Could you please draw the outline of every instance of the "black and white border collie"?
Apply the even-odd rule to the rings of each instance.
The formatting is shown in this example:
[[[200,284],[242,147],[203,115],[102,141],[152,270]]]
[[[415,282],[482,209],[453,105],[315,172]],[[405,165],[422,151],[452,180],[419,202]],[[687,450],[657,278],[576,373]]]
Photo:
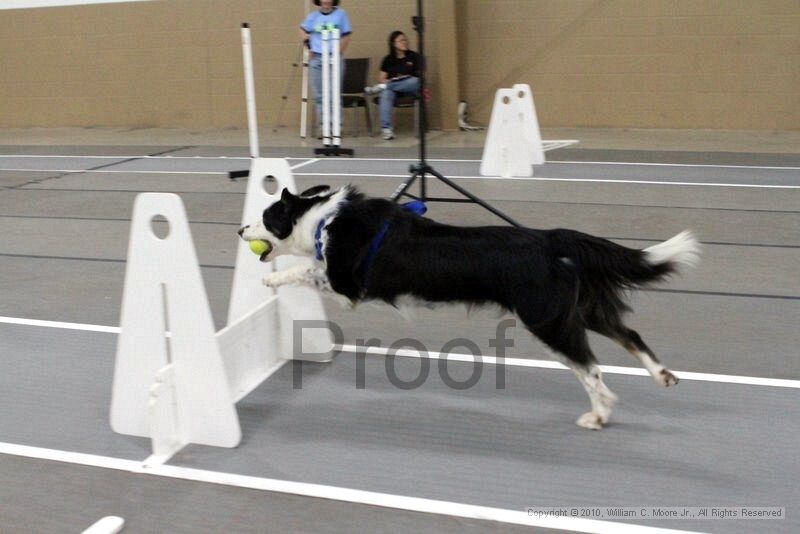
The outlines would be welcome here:
[[[660,281],[683,265],[690,266],[698,262],[699,244],[688,230],[664,242],[641,250],[627,248],[601,238],[568,229],[542,230],[501,226],[461,227],[444,224],[408,212],[389,200],[366,197],[351,185],[335,191],[319,185],[297,196],[284,189],[280,200],[265,208],[261,220],[240,229],[239,234],[245,240],[266,240],[274,246],[259,258],[265,262],[283,254],[315,258],[313,264],[270,273],[263,281],[267,286],[308,285],[353,304],[363,301],[383,301],[394,306],[406,298],[427,303],[495,304],[517,315],[530,332],[555,351],[574,372],[590,397],[592,410],[578,418],[577,425],[598,430],[607,422],[616,397],[605,385],[587,338],[587,329],[608,337],[623,346],[645,367],[659,385],[670,386],[679,381],[659,360],[638,334],[623,323],[622,317],[630,309],[624,301],[624,291]]]

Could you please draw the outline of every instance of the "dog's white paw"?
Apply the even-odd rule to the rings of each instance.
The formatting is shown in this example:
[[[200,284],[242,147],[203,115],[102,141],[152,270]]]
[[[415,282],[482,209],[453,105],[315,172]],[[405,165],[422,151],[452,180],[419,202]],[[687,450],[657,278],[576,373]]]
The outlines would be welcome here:
[[[660,385],[667,387],[676,385],[680,380],[671,372],[667,368],[662,368],[654,377],[655,381]]]
[[[273,273],[268,275],[262,279],[262,284],[270,288],[276,288],[283,285],[283,276],[279,273]]]
[[[601,430],[603,427],[603,423],[607,420],[607,416],[604,417],[594,412],[587,412],[581,416],[577,419],[576,424],[581,427],[593,430]]]

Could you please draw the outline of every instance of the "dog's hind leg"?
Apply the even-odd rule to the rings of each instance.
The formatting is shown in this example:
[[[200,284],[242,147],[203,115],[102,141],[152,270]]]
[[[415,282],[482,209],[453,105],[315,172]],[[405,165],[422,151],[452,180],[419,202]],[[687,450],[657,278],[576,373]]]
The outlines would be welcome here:
[[[679,380],[674,374],[661,363],[654,353],[645,343],[637,332],[620,323],[616,325],[609,332],[605,332],[598,329],[598,333],[605,335],[617,342],[622,346],[640,362],[651,375],[657,384],[667,387],[677,384]]]
[[[616,395],[606,386],[602,379],[602,374],[598,366],[593,363],[587,367],[569,361],[565,362],[570,366],[589,396],[592,407],[592,411],[585,413],[577,419],[576,424],[582,427],[594,430],[599,430],[609,419],[611,412],[611,407],[617,399]]]
[[[678,384],[678,378],[662,364],[653,352],[644,342],[637,332],[629,328],[623,323],[621,315],[625,310],[623,305],[619,302],[615,303],[611,298],[604,301],[607,305],[597,304],[583,312],[582,319],[588,328],[617,342],[639,361],[651,375],[658,384],[665,386]]]
[[[644,342],[638,333],[633,330],[623,326],[620,332],[616,333],[613,338],[617,341],[636,358],[641,362],[658,384],[667,387],[678,384],[678,378],[668,369],[662,364],[653,352]]]
[[[579,426],[590,429],[599,430],[609,419],[612,407],[617,398],[615,394],[606,386],[602,379],[602,373],[597,365],[597,361],[589,346],[586,333],[582,326],[559,321],[543,325],[528,327],[532,332],[560,355],[565,363],[571,368],[586,391],[590,399],[592,410],[579,417],[576,422]]]

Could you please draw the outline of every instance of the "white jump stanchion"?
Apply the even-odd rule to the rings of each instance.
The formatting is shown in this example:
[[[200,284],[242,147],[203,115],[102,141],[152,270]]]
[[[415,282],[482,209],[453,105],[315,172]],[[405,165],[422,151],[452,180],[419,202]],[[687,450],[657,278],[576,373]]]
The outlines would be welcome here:
[[[136,198],[133,211],[124,290],[110,413],[111,425],[116,432],[153,438],[154,449],[164,455],[184,442],[234,448],[241,440],[241,431],[214,332],[214,326],[183,204],[179,196],[166,193],[143,193]],[[163,216],[169,223],[169,235],[162,240],[152,231],[151,222],[157,216]]]
[[[512,87],[515,97],[515,101],[522,125],[522,134],[526,144],[529,148],[531,157],[531,163],[534,165],[540,165],[545,163],[545,158],[540,130],[531,89],[528,84],[516,84]]]
[[[515,95],[512,89],[504,88],[497,91],[495,97],[480,167],[480,174],[484,176],[500,176],[505,178],[516,177],[529,177],[533,175],[531,153],[522,134],[521,115],[516,104]]]
[[[302,342],[295,347],[292,338],[292,325],[294,321],[325,319],[326,315],[319,293],[310,288],[282,286],[278,289],[282,347],[282,353],[287,358],[300,358],[311,361],[325,361],[334,344],[329,330],[304,330]],[[282,256],[267,264],[256,261],[246,242],[240,240],[229,305],[228,324],[232,324],[266,299],[274,295],[274,291],[261,284],[261,279],[275,268],[283,270],[301,263],[312,263],[309,259],[290,256]],[[298,193],[288,162],[281,158],[260,158],[252,161],[242,219],[244,225],[260,218],[264,208],[279,199],[283,189],[287,188],[294,193]],[[272,177],[277,185],[274,194],[268,193],[263,186],[265,177]],[[323,359],[316,359],[315,354],[322,355]]]
[[[485,176],[518,177],[533,177],[533,165],[543,164],[545,159],[541,136],[530,87],[526,84],[517,84],[510,88],[499,89],[496,94],[480,167],[480,174]]]
[[[280,288],[277,294],[260,283],[271,266],[259,262],[233,231],[231,238],[239,241],[227,326],[216,333],[182,201],[177,195],[166,193],[142,193],[134,203],[110,412],[111,427],[119,433],[151,438],[153,449],[152,463],[163,462],[189,443],[235,448],[242,436],[235,404],[291,358],[326,361],[334,344],[329,330],[320,325],[304,329],[294,342],[296,320],[326,320],[319,294],[309,288]],[[265,206],[285,188],[296,189],[286,160],[260,158],[252,160],[243,220],[256,220]],[[169,224],[169,234],[162,239],[153,232],[152,220],[161,215]],[[263,188],[264,177],[272,176],[280,186],[276,195],[268,195]],[[281,259],[280,269],[301,260],[289,257]]]

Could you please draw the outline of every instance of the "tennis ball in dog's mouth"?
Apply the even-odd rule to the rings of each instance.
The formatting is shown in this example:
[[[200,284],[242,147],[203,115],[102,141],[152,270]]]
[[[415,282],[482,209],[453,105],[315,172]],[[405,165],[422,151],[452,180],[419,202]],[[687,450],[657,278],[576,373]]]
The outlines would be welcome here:
[[[261,240],[254,240],[249,242],[249,247],[252,252],[260,256],[265,254],[272,250],[272,246],[269,242]]]

